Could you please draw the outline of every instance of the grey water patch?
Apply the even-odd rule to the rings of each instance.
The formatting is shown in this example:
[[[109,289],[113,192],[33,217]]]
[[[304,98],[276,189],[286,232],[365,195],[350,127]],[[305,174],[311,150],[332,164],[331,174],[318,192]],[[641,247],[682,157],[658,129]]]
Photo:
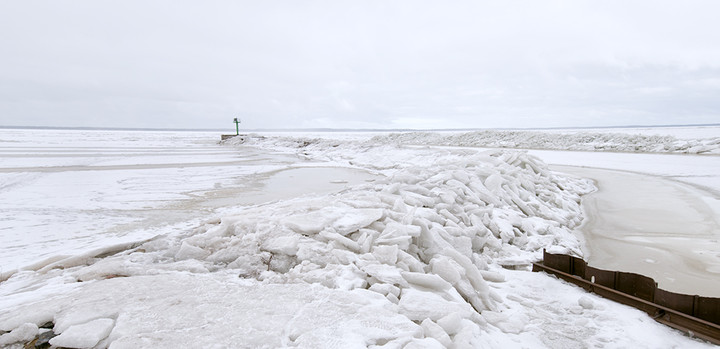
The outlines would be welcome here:
[[[373,181],[383,177],[367,171],[352,168],[336,167],[292,167],[272,172],[246,177],[243,183],[231,188],[217,190],[205,193],[199,204],[206,207],[214,207],[252,205],[268,202],[289,199],[305,195],[320,195],[339,191],[352,186]]]

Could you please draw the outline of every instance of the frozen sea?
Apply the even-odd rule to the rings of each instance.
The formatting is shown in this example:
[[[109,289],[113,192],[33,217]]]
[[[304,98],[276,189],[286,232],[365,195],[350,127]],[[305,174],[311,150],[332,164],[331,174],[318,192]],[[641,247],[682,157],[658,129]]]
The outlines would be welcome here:
[[[514,137],[512,147],[532,150],[498,150],[491,144],[477,144],[477,134],[438,133],[431,139],[409,133],[403,142],[385,133],[269,133],[253,135],[248,142],[219,144],[219,135],[211,132],[0,129],[0,297],[0,345],[14,345],[43,331],[36,326],[52,320],[55,345],[71,347],[176,347],[179,340],[189,346],[215,346],[386,347],[704,347],[708,346],[656,323],[640,312],[599,298],[557,280],[521,269],[545,248],[585,255],[593,266],[639,272],[654,277],[663,288],[718,296],[720,196],[719,127],[694,127],[591,130],[543,130],[543,139],[524,144]],[[635,138],[638,147],[655,153],[555,150],[578,140],[591,138],[593,149],[619,149]],[[419,148],[411,139],[426,139]],[[502,268],[514,264],[520,271]]]

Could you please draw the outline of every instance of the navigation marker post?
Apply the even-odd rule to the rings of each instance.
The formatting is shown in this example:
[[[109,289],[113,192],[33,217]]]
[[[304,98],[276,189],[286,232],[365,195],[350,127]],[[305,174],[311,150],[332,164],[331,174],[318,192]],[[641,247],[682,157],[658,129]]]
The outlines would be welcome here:
[[[221,141],[224,141],[231,138],[235,137],[240,136],[239,131],[239,125],[241,122],[242,121],[237,118],[234,118],[233,122],[236,124],[236,134],[234,135],[231,134],[227,135],[221,135]],[[243,138],[242,141],[244,142],[244,138]],[[243,136],[244,137],[247,135],[243,135]]]
[[[233,121],[236,125],[236,136],[239,135],[239,123],[241,123],[241,122],[238,118],[234,118],[234,121]]]

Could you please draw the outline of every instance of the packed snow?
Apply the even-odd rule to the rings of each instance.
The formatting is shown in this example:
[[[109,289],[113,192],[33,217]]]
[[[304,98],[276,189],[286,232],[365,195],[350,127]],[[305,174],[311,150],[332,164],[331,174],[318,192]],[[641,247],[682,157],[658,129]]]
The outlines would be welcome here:
[[[346,184],[344,180],[327,180],[326,186],[344,184],[330,193],[318,192],[251,202],[233,201],[229,208],[206,211],[183,211],[206,214],[191,228],[181,225],[153,230],[159,235],[112,244],[98,244],[74,254],[37,261],[31,268],[6,270],[0,288],[0,345],[21,348],[33,338],[48,338],[50,345],[79,348],[196,347],[330,347],[433,348],[583,347],[698,348],[712,346],[657,323],[640,311],[605,300],[545,274],[528,272],[530,263],[541,258],[542,250],[582,256],[581,242],[573,230],[583,223],[582,196],[596,190],[592,181],[551,171],[542,160],[524,151],[404,147],[394,136],[376,137],[368,141],[257,135],[232,140],[221,147],[241,153],[268,154],[286,159],[296,156],[313,168],[322,165],[367,172],[364,182]],[[250,174],[267,173],[298,164],[290,160]],[[234,167],[226,163],[221,170],[210,165],[196,167],[203,170],[220,171]],[[119,165],[126,166],[130,160],[119,157]]]

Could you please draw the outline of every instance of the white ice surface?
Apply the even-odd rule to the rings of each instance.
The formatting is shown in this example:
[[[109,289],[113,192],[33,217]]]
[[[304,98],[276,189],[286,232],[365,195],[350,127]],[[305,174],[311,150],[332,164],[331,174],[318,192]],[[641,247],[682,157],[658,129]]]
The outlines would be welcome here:
[[[113,323],[108,335],[100,340],[98,347],[281,347],[441,347],[443,343],[459,347],[580,347],[699,348],[709,346],[652,321],[645,313],[593,296],[544,274],[507,270],[502,265],[523,269],[546,248],[556,252],[582,253],[572,230],[581,223],[580,196],[593,190],[589,182],[552,173],[542,162],[521,152],[454,149],[414,149],[373,142],[284,138],[253,140],[255,148],[235,148],[269,154],[278,151],[294,153],[316,164],[361,168],[388,176],[370,182],[348,183],[343,191],[272,202],[222,208],[204,214],[205,224],[194,223],[196,228],[174,227],[150,241],[109,251],[104,257],[94,253],[30,271],[19,272],[0,284],[0,332],[54,321],[55,331],[77,341],[71,330],[86,325],[102,338],[106,328],[98,325]],[[187,211],[196,214],[208,197],[191,202]],[[243,192],[241,188],[218,200],[218,205]],[[222,172],[226,167],[206,166],[209,172]],[[207,173],[209,184],[217,174]],[[280,166],[294,166],[294,160]]]
[[[716,197],[720,196],[720,156],[694,155],[631,153],[581,152],[569,151],[555,151],[531,150],[530,153],[539,157],[549,164],[615,170],[643,174],[684,182],[698,186],[711,193],[708,194]]]
[[[720,156],[628,153],[614,153],[532,150],[531,153],[554,165],[554,169],[595,180],[600,191],[584,197],[590,218],[579,230],[589,242],[584,246],[588,262],[595,267],[640,273],[654,278],[662,288],[675,292],[720,297],[720,206]]]
[[[586,242],[583,247],[589,253],[585,256],[592,266],[608,270],[620,270],[649,276],[659,283],[659,287],[669,291],[713,297],[720,297],[720,210],[715,210],[703,200],[709,193],[694,186],[661,177],[618,171],[558,166],[558,170],[596,179],[599,190],[582,199],[587,218],[578,230],[582,232]]]
[[[369,173],[347,168],[327,167],[328,163],[308,162],[295,156],[248,148],[241,151],[219,145],[217,134],[195,132],[22,130],[0,129],[0,245],[3,249],[0,259],[0,276],[24,267],[38,268],[35,263],[90,251],[110,245],[137,241],[180,229],[189,229],[222,210],[241,205],[249,205],[312,193],[330,192],[373,178]]]

